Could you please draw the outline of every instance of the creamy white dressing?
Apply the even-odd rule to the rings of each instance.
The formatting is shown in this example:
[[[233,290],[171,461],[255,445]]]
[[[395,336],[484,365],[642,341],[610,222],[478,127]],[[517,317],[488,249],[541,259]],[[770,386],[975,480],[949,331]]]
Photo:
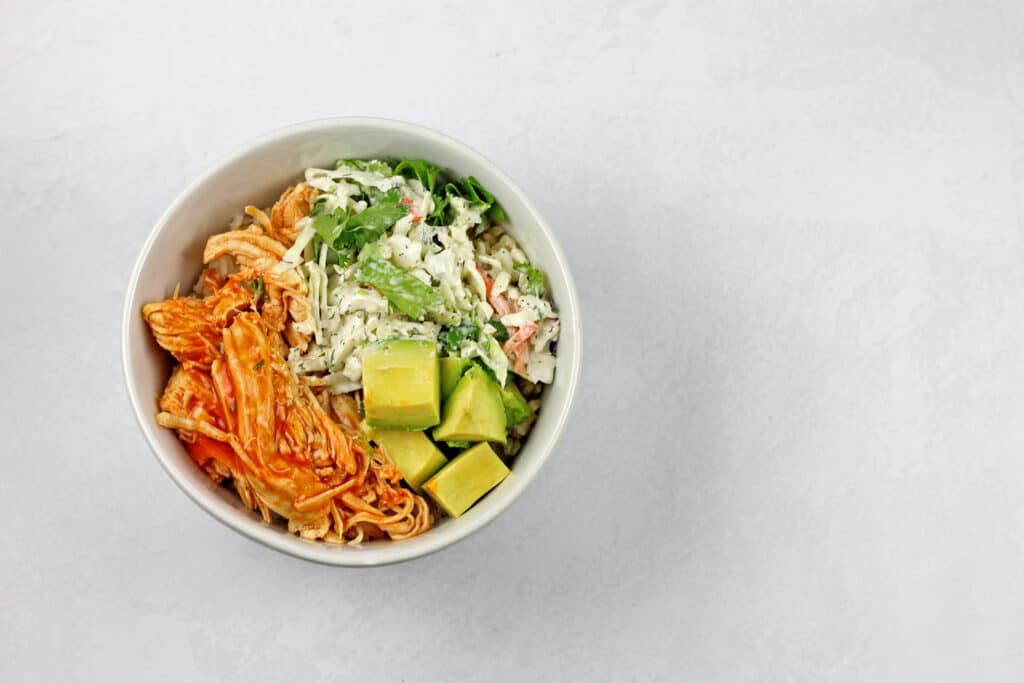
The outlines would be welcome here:
[[[516,309],[500,318],[510,332],[527,323],[538,327],[528,344],[529,355],[524,372],[530,381],[552,382],[555,362],[549,346],[557,340],[559,328],[556,312],[545,298],[520,293],[529,284],[525,276],[515,271],[516,263],[529,263],[519,246],[507,235],[490,248],[469,236],[481,225],[486,205],[475,205],[460,197],[451,197],[452,223],[444,226],[429,225],[422,219],[434,210],[434,198],[418,180],[344,167],[335,170],[311,168],[305,172],[306,183],[320,192],[316,199],[328,212],[340,208],[354,212],[366,210],[367,202],[358,198],[370,187],[383,192],[398,188],[409,212],[392,226],[378,244],[381,256],[438,291],[443,301],[443,309],[428,311],[426,321],[411,321],[374,288],[357,282],[358,263],[342,267],[328,263],[326,245],[315,255],[310,247],[316,234],[308,217],[297,223],[298,237],[277,268],[297,270],[307,283],[312,311],[307,327],[314,337],[304,354],[293,348],[288,359],[296,373],[328,373],[324,378],[331,391],[339,394],[360,389],[362,373],[361,349],[368,343],[389,338],[437,339],[443,326],[472,322],[481,330],[475,339],[464,340],[457,354],[465,358],[475,358],[488,365],[502,384],[514,363],[495,336],[500,325],[487,323],[494,317],[493,297],[502,297]],[[488,301],[487,286],[482,269],[491,282],[492,301]]]

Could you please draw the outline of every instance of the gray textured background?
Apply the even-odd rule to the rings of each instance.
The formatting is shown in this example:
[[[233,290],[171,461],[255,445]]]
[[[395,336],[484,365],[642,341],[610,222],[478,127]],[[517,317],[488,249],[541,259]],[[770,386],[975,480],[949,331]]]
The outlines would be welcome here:
[[[1024,678],[1024,512],[1022,189],[1024,185],[1024,7],[1018,2],[867,0],[859,2],[466,3],[240,3],[213,8],[187,3],[5,3],[0,40],[0,198],[3,209],[0,404],[5,441],[0,489],[0,680],[394,680],[1007,681]],[[396,117],[435,127],[476,147],[516,178],[553,224],[574,268],[584,310],[584,375],[575,414],[559,448],[528,492],[494,525],[453,549],[414,563],[370,571],[332,569],[297,561],[255,545],[212,521],[176,489],[149,453],[128,410],[118,360],[119,311],[131,264],[155,218],[192,177],[231,148],[264,131],[300,120],[345,114]]]

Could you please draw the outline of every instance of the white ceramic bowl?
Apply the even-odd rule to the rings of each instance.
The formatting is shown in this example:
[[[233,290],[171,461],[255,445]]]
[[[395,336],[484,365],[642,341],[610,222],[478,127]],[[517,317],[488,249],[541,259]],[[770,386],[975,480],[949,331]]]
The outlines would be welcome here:
[[[433,130],[397,121],[368,118],[337,118],[309,122],[281,129],[247,143],[198,178],[178,196],[153,227],[135,264],[127,290],[122,323],[123,366],[129,398],[141,428],[160,464],[183,491],[213,517],[255,541],[300,558],[342,566],[374,566],[411,559],[442,549],[464,538],[491,522],[522,493],[551,453],[568,418],[580,371],[580,331],[577,294],[565,257],[546,222],[535,207],[503,172],[474,150]],[[232,491],[215,484],[195,466],[173,432],[156,426],[157,402],[170,372],[170,357],[156,345],[140,314],[143,304],[169,297],[177,283],[190,287],[201,269],[201,255],[207,236],[226,229],[227,222],[247,204],[269,206],[286,186],[300,180],[305,167],[330,165],[341,157],[358,158],[405,157],[426,159],[459,175],[473,175],[499,199],[509,216],[509,229],[531,259],[545,272],[562,323],[555,382],[546,389],[538,421],[512,465],[512,473],[494,490],[459,519],[444,519],[427,533],[410,540],[369,542],[358,547],[338,546],[303,540],[287,532],[282,524],[265,526],[257,515],[245,509]]]

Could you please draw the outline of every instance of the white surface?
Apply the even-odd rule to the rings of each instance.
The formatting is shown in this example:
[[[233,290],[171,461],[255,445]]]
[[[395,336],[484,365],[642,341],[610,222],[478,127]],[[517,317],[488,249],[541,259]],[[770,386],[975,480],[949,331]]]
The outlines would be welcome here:
[[[1024,7],[1018,2],[868,0],[860,3],[675,2],[621,8],[619,3],[465,5],[354,3],[332,18],[308,3],[239,4],[216,10],[176,3],[59,8],[47,3],[8,4],[0,30],[0,165],[4,241],[0,412],[6,437],[0,491],[4,569],[0,583],[0,680],[392,680],[1009,681],[1024,677],[1024,431],[1020,414],[1024,396],[1024,240],[1019,203],[1024,184]],[[583,391],[561,446],[524,496],[497,523],[447,552],[408,564],[366,572],[303,563],[258,546],[213,521],[178,490],[150,455],[128,409],[118,366],[118,313],[129,270],[148,228],[177,192],[209,163],[254,134],[298,120],[345,113],[410,119],[446,131],[478,148],[518,180],[560,234],[580,286],[585,334]]]

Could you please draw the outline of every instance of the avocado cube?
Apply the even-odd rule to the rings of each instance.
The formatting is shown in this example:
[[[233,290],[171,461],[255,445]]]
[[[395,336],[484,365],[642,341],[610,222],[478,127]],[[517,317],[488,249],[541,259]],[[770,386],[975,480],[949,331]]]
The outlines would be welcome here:
[[[442,357],[439,362],[440,364],[440,374],[441,396],[442,401],[446,401],[456,386],[463,373],[472,365],[472,361],[468,359],[451,357]]]
[[[389,340],[368,345],[363,349],[363,399],[366,422],[374,428],[400,430],[422,430],[438,424],[440,420],[440,389],[438,355],[435,342],[421,340]]]
[[[498,385],[481,367],[474,365],[462,376],[445,405],[443,421],[431,432],[435,441],[467,441],[474,442],[485,441],[506,444],[506,422],[505,411]]]
[[[423,490],[435,500],[447,514],[453,517],[459,517],[489,491],[507,477],[510,471],[487,443],[480,443],[457,456],[423,485]]]
[[[370,435],[371,440],[381,447],[402,474],[405,481],[418,493],[423,482],[445,465],[449,461],[423,432],[386,430],[373,429]]]
[[[509,427],[515,425],[530,416],[530,409],[525,399],[515,385],[510,382],[507,387],[501,387],[501,395],[506,416],[506,422]]]

